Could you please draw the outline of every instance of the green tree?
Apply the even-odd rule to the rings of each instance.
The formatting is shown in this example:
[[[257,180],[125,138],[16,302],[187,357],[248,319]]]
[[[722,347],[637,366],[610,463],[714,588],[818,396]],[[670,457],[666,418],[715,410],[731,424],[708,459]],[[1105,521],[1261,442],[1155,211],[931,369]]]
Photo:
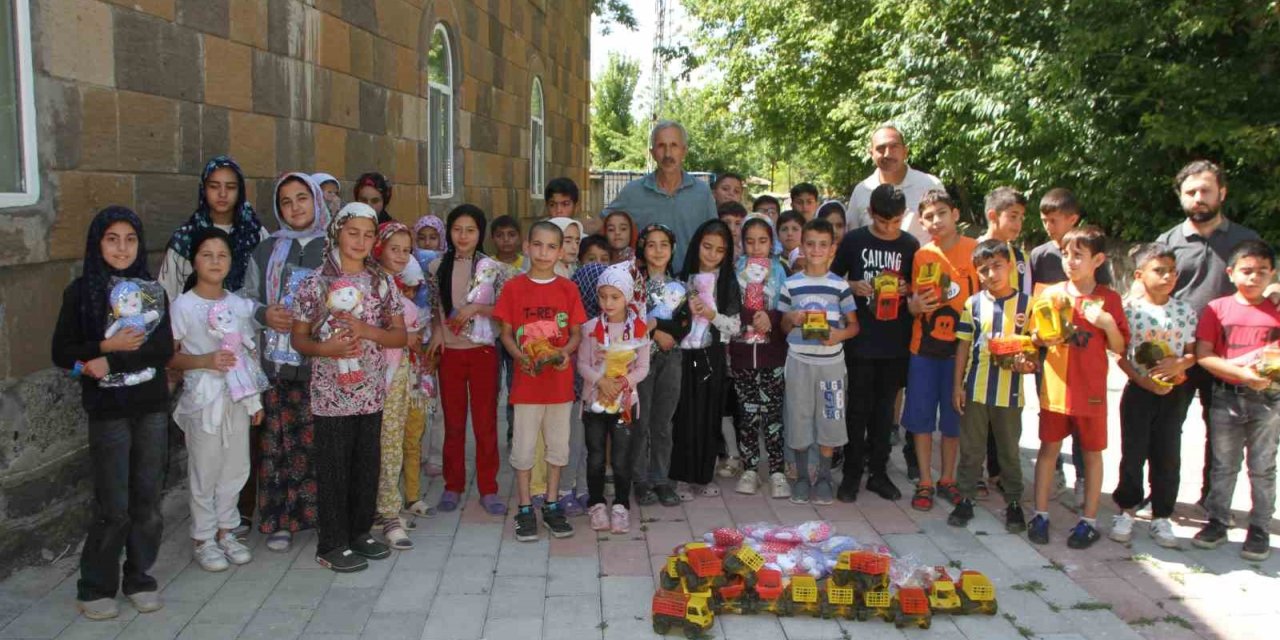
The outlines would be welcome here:
[[[599,168],[635,168],[644,166],[643,153],[644,144],[641,140],[637,149],[637,138],[638,128],[631,112],[640,74],[639,62],[615,53],[610,55],[607,65],[598,80],[593,83],[591,134],[592,165]]]

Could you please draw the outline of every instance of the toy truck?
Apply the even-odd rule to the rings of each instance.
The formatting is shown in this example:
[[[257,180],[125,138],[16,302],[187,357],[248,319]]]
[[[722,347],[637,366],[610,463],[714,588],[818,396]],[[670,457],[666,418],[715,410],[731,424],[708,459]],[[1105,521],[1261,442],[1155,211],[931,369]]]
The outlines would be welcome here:
[[[745,582],[746,589],[750,590],[754,587],[758,573],[764,565],[764,558],[752,548],[743,544],[727,554],[723,560],[722,567],[726,576],[741,576]]]
[[[886,574],[884,584],[869,590],[859,592],[861,596],[857,601],[856,620],[865,621],[877,616],[887,623],[894,621],[895,617],[891,596],[888,586],[888,578]]]
[[[832,581],[838,586],[855,585],[858,592],[864,592],[882,584],[887,585],[890,557],[886,555],[868,551],[845,551],[839,555],[837,564],[832,573]]]
[[[837,586],[829,577],[825,582],[825,598],[822,603],[821,616],[828,619],[833,617],[837,617],[852,620],[856,619],[855,590],[853,586]]]
[[[956,587],[945,567],[937,566],[935,570],[936,575],[929,590],[929,606],[934,613],[941,613],[954,614],[963,613],[962,604],[957,592]]]
[[[962,608],[965,613],[983,613],[987,615],[995,615],[998,610],[994,587],[988,578],[982,573],[970,570],[961,572],[958,588]]]
[[[830,325],[827,318],[826,309],[821,310],[804,310],[804,316],[805,320],[802,326],[802,338],[808,340],[812,339],[823,340],[830,336]]]
[[[897,272],[883,272],[875,277],[872,282],[875,295],[875,316],[877,320],[888,321],[897,319],[899,314],[901,295],[899,287],[899,278]]]
[[[791,582],[787,589],[790,601],[789,614],[805,614],[817,617],[821,614],[821,607],[818,586],[815,578],[808,575],[796,575],[791,578]]]
[[[931,625],[931,613],[928,598],[923,588],[903,586],[893,598],[894,623],[897,628],[902,628],[910,624],[923,629],[929,629]]]
[[[1033,302],[1032,311],[1036,324],[1036,333],[1042,341],[1049,342],[1070,337],[1073,330],[1071,326],[1071,320],[1073,316],[1071,301],[1063,296],[1048,295],[1039,297]]]
[[[757,574],[757,580],[754,588],[748,594],[747,609],[749,613],[773,613],[779,615],[789,615],[790,611],[789,600],[785,598],[781,572],[776,569],[763,568]]]
[[[652,601],[652,622],[654,632],[662,636],[674,629],[681,630],[689,638],[698,637],[707,631],[714,623],[714,615],[708,607],[707,599],[701,595],[661,589],[655,592]]]
[[[988,347],[996,365],[1002,369],[1013,370],[1018,363],[1020,355],[1024,358],[1033,357],[1037,350],[1030,336],[1022,335],[995,336],[989,340]]]
[[[681,589],[690,593],[700,593],[709,598],[711,589],[722,577],[722,562],[707,544],[692,542],[684,545],[679,554],[668,557],[667,564],[660,578],[660,587],[669,590]]]
[[[932,297],[939,303],[943,302],[943,276],[941,263],[929,262],[920,265],[920,269],[915,281],[915,292],[923,298]]]
[[[747,598],[748,588],[742,576],[735,575],[728,578],[726,582],[713,590],[713,596],[709,603],[713,612],[718,615],[727,613],[740,614],[747,612]]]

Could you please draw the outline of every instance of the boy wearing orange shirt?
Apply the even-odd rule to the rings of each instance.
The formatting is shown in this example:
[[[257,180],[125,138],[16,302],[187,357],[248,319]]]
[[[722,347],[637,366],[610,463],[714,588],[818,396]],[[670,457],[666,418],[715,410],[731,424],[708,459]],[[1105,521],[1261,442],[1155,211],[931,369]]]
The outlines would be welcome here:
[[[1077,549],[1089,548],[1100,536],[1095,527],[1102,480],[1102,452],[1107,446],[1107,393],[1106,384],[1109,361],[1107,353],[1125,354],[1129,331],[1120,296],[1113,290],[1096,282],[1095,272],[1105,261],[1105,237],[1097,227],[1083,227],[1068,231],[1062,239],[1063,265],[1069,281],[1050,286],[1041,293],[1040,298],[1059,301],[1070,308],[1072,331],[1054,336],[1054,328],[1037,310],[1033,310],[1030,326],[1037,345],[1047,347],[1040,392],[1041,411],[1039,429],[1041,444],[1035,467],[1035,516],[1029,524],[1028,537],[1034,543],[1047,544],[1049,540],[1048,502],[1053,488],[1055,466],[1063,439],[1069,435],[1079,440],[1084,454],[1085,488],[1082,518],[1070,532],[1067,546]]]
[[[920,477],[912,502],[912,508],[923,511],[932,510],[935,491],[930,464],[934,430],[942,433],[941,476],[937,488],[952,505],[957,504],[963,499],[955,481],[959,442],[959,416],[951,401],[957,343],[955,333],[965,301],[977,290],[977,280],[971,257],[978,242],[960,234],[957,227],[959,212],[950,196],[944,190],[931,190],[924,195],[919,206],[919,219],[933,240],[915,253],[911,286],[914,292],[907,305],[914,318],[903,425],[913,438]]]

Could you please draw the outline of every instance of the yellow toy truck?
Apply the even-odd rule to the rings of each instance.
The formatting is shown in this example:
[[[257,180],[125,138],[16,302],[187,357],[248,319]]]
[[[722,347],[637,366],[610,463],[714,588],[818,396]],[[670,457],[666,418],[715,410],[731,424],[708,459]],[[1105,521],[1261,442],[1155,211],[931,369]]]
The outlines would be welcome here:
[[[679,554],[669,556],[666,566],[660,576],[660,586],[667,590],[681,590],[691,593],[701,593],[710,598],[710,590],[723,578],[721,561],[706,543],[691,542],[683,546]]]
[[[1043,341],[1048,342],[1069,338],[1074,331],[1071,323],[1073,316],[1073,309],[1071,300],[1061,295],[1045,295],[1035,299],[1032,305],[1032,313],[1035,318],[1036,335]]]
[[[701,595],[661,589],[655,592],[652,601],[652,623],[654,632],[663,636],[673,629],[681,630],[689,638],[697,637],[705,633],[714,624],[714,615],[708,607],[707,599]]]
[[[715,588],[710,602],[710,606],[713,612],[718,615],[729,613],[738,614],[749,613],[747,599],[748,589],[742,576],[734,575],[728,577],[725,583]]]
[[[901,295],[899,288],[899,278],[897,272],[883,272],[875,277],[872,282],[875,295],[875,316],[877,320],[888,321],[897,319],[899,315]]]
[[[994,587],[988,578],[978,571],[967,570],[961,572],[958,588],[962,608],[965,613],[982,613],[988,615],[995,615],[998,610]]]
[[[932,297],[939,303],[944,302],[944,275],[942,271],[942,264],[937,262],[928,262],[920,265],[920,269],[915,281],[914,291],[923,298]]]
[[[895,627],[902,628],[908,625],[912,625],[922,629],[929,629],[931,625],[931,613],[928,599],[923,588],[903,586],[893,598],[894,620]]]
[[[931,610],[935,613],[957,614],[963,613],[962,604],[953,581],[944,567],[938,566],[935,570],[936,575],[929,590],[929,603]]]
[[[832,581],[838,586],[854,585],[858,592],[864,592],[882,584],[887,586],[890,557],[886,555],[864,550],[842,552],[838,557],[836,566],[832,572]]]
[[[831,330],[825,310],[804,310],[804,316],[805,320],[802,326],[802,338],[808,340],[814,339],[819,340],[824,340],[828,338]]]
[[[804,614],[818,617],[821,613],[821,606],[818,587],[815,577],[807,575],[797,575],[792,577],[787,590],[790,602],[788,614]]]
[[[739,576],[743,579],[747,590],[754,588],[758,573],[765,563],[764,558],[750,546],[743,545],[738,547],[724,557],[722,567],[726,577],[733,576]]]
[[[862,596],[859,600],[855,616],[858,621],[866,621],[874,617],[878,617],[887,623],[894,621],[895,617],[891,594],[888,587],[888,578],[886,574],[884,585],[867,590],[857,592]]]
[[[822,602],[820,614],[825,619],[836,617],[848,620],[855,620],[857,611],[855,600],[855,590],[853,586],[838,586],[829,577],[825,582],[825,597]]]

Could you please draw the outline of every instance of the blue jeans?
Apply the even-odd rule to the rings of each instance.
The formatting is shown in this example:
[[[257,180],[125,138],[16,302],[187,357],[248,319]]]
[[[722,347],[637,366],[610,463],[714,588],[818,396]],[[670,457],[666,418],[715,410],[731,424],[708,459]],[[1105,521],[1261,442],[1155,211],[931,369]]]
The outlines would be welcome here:
[[[157,412],[128,418],[89,421],[89,445],[94,486],[93,514],[80,563],[81,576],[77,584],[77,597],[81,602],[115,597],[121,586],[120,553],[125,550],[122,589],[125,595],[157,590],[157,581],[147,573],[155,562],[161,541],[163,524],[160,506],[168,453],[168,414]]]
[[[1242,390],[1215,385],[1210,416],[1209,433],[1213,457],[1210,488],[1205,506],[1209,516],[1223,523],[1230,522],[1231,501],[1243,457],[1247,462],[1252,504],[1249,519],[1251,525],[1267,529],[1275,511],[1276,487],[1277,443],[1280,438],[1280,393]]]

